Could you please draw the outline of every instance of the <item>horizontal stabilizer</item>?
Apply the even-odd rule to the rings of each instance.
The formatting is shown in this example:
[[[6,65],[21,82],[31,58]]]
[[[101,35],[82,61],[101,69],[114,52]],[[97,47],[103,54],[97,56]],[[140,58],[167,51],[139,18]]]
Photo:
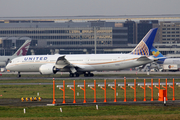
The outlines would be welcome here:
[[[146,61],[149,60],[147,61],[151,60],[145,56],[142,56],[136,60],[139,61]]]

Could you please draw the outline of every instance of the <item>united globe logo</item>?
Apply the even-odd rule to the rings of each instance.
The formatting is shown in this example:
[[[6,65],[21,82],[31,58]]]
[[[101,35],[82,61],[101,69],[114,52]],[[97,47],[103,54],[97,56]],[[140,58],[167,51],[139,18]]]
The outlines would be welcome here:
[[[144,41],[141,41],[131,53],[131,54],[138,55],[144,55],[149,56],[149,50],[147,46]]]

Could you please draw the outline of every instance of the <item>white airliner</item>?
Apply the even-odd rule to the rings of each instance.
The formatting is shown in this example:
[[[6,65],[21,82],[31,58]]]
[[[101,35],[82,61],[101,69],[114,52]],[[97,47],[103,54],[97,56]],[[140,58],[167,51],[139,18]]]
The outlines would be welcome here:
[[[4,66],[2,67],[6,66],[9,61],[14,58],[18,56],[22,56],[26,55],[30,45],[31,41],[32,40],[26,40],[22,46],[11,56],[0,56],[0,66]]]
[[[75,77],[73,76],[79,77],[80,74],[84,74],[85,77],[94,76],[91,72],[92,71],[111,71],[120,70],[124,69],[138,66],[149,63],[154,61],[154,57],[150,56],[149,56],[152,45],[157,31],[157,28],[153,28],[155,29],[151,29],[136,47],[133,51],[128,54],[91,54],[71,55],[61,55],[57,54],[53,55],[35,55],[18,57],[12,60],[6,67],[8,70],[12,71],[16,71],[18,72],[18,76],[21,77],[20,72],[39,72],[42,74],[54,74],[59,71],[64,72],[68,72],[70,73],[70,77]]]

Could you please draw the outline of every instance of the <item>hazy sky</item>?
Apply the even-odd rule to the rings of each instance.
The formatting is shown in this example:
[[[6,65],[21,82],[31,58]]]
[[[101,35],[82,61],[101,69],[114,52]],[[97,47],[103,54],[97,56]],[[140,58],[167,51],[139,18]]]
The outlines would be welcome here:
[[[139,15],[170,14],[180,14],[180,0],[0,0],[0,17],[14,17],[41,16],[72,16],[91,15]]]

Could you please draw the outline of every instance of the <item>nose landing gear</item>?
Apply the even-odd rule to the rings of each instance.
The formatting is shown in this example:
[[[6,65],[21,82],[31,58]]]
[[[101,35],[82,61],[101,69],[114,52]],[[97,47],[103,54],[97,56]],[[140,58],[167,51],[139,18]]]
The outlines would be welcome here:
[[[21,76],[20,72],[19,71],[17,77],[20,78]]]

